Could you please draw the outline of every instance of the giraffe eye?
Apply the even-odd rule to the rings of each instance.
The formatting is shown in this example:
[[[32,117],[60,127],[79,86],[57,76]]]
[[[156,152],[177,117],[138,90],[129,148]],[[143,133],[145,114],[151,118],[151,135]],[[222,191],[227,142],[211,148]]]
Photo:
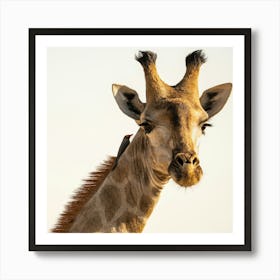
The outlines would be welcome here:
[[[142,127],[143,127],[146,134],[150,133],[153,129],[153,127],[150,123],[146,122],[144,122],[139,125]]]
[[[208,123],[205,123],[201,126],[202,134],[205,134],[205,129],[208,127],[212,127],[212,124]]]

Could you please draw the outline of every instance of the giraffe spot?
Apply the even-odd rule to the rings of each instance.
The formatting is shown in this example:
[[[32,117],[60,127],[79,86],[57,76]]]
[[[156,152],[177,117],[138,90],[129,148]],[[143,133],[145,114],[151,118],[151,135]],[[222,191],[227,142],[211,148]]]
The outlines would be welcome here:
[[[145,215],[149,216],[151,213],[153,209],[154,203],[152,199],[148,196],[147,195],[143,195],[140,201],[140,206],[139,204],[140,209],[144,214],[145,212]]]
[[[82,213],[80,213],[76,220],[73,221],[73,224],[69,231],[70,232],[84,232],[82,233],[98,232],[102,227],[102,222],[101,217],[100,217],[98,212],[94,211],[92,211],[88,205],[84,210]]]
[[[84,228],[83,232],[96,232],[100,231],[100,230],[102,226],[102,222],[100,217],[98,213],[96,211],[94,214],[93,212],[93,216],[89,219],[89,224],[88,226]]]
[[[120,208],[121,204],[120,196],[120,192],[118,188],[112,185],[108,185],[104,187],[100,195],[100,197],[101,201],[104,206],[105,210],[105,216],[107,221],[109,222],[114,216],[117,210]]]
[[[127,200],[128,204],[132,206],[132,207],[136,205],[137,203],[135,196],[137,196],[133,193],[133,189],[130,185],[126,185],[125,190],[126,198],[126,202]]]
[[[113,180],[118,183],[123,182],[125,178],[127,175],[127,171],[126,167],[122,164],[118,164],[116,167],[116,168],[112,173]]]
[[[122,216],[117,219],[116,222],[117,228],[126,228],[127,232],[129,232],[138,233],[143,231],[144,225],[143,221],[136,215],[132,213],[128,212],[124,212]]]

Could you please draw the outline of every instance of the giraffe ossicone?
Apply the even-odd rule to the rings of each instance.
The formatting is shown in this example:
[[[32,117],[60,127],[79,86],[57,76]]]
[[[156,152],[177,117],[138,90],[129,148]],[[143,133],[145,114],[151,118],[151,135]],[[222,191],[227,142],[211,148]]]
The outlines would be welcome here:
[[[124,143],[125,148],[120,150],[117,160],[113,157],[106,161],[97,172],[91,174],[91,176],[79,190],[67,206],[52,231],[59,232],[142,232],[147,220],[151,214],[160,196],[161,191],[164,186],[171,178],[179,185],[183,187],[190,187],[199,182],[203,173],[198,156],[198,149],[197,144],[200,137],[208,125],[208,120],[222,110],[230,95],[233,84],[227,83],[218,85],[206,90],[199,97],[198,82],[200,68],[206,61],[205,55],[200,49],[186,56],[186,73],[180,82],[174,86],[168,85],[159,77],[156,66],[157,55],[150,51],[141,51],[134,57],[142,66],[144,71],[146,84],[146,103],[141,101],[136,91],[124,85],[113,84],[112,89],[114,97],[121,111],[134,120],[139,127],[138,131],[130,144]]]

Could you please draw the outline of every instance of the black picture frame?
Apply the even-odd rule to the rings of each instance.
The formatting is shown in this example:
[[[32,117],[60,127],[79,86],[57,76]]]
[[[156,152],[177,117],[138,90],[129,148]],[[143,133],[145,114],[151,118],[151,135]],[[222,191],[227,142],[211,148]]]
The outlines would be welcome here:
[[[64,28],[31,28],[29,31],[29,250],[32,251],[248,251],[252,250],[251,245],[251,29],[247,28],[240,28],[192,29],[101,29],[86,29]],[[35,218],[36,214],[35,207],[36,188],[35,184],[36,172],[35,149],[36,145],[35,132],[35,126],[36,122],[35,115],[36,110],[35,106],[36,94],[35,80],[36,70],[35,63],[36,47],[35,43],[37,35],[129,35],[177,35],[181,36],[190,35],[233,35],[244,36],[244,52],[245,56],[244,63],[244,79],[245,123],[244,140],[245,152],[244,156],[245,166],[244,174],[245,174],[244,182],[245,186],[244,191],[244,244],[240,245],[203,245],[199,244],[193,245],[172,245],[168,244],[158,245],[95,245],[90,244],[86,245],[42,245],[36,244],[36,237],[35,233],[36,229]]]

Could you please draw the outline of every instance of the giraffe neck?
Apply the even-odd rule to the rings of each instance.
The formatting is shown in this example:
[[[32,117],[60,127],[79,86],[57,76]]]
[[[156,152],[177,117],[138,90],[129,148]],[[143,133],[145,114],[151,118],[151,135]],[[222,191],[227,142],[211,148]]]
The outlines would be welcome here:
[[[69,232],[142,232],[148,218],[152,212],[159,198],[160,192],[169,179],[168,174],[163,174],[156,170],[156,165],[151,158],[153,158],[146,138],[142,130],[140,129],[132,142],[121,156],[115,169],[110,172],[98,190],[88,201],[77,216]]]

